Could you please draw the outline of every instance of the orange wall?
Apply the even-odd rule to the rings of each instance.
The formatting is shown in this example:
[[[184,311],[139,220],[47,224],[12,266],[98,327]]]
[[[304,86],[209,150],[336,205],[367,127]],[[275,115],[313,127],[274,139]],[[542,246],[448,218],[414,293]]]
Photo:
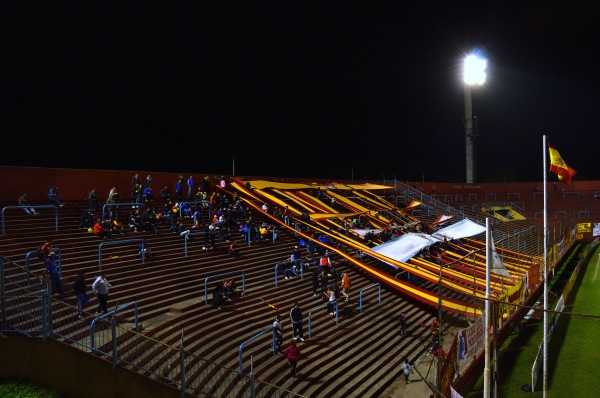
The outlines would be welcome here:
[[[19,196],[24,192],[28,192],[31,204],[48,204],[47,193],[50,187],[54,185],[59,186],[59,199],[70,201],[87,200],[87,195],[93,187],[97,188],[100,203],[105,201],[111,188],[116,186],[123,199],[129,199],[131,195],[131,180],[136,171],[72,169],[64,169],[0,166],[0,203],[15,204]],[[495,193],[497,202],[508,200],[507,194],[511,192],[532,192],[535,187],[542,188],[543,183],[530,182],[524,183],[482,183],[468,184],[464,183],[404,182],[410,187],[418,186],[426,194],[432,194],[432,186],[436,186],[436,193],[443,200],[445,195],[463,194],[463,200],[468,200],[468,194],[475,194],[478,201],[486,201],[486,193]],[[137,171],[142,185],[147,175],[151,174],[154,181],[153,189],[156,197],[165,185],[174,193],[174,185],[180,173]],[[592,196],[595,191],[600,191],[600,181],[573,181],[569,186],[561,182],[556,183],[558,189],[564,188],[568,191],[579,191],[581,195]],[[216,183],[219,176],[208,174],[193,174],[196,185],[206,175],[210,176],[212,183]],[[341,183],[361,183],[366,182],[393,185],[393,181],[365,181],[335,180]],[[319,180],[314,178],[308,179],[291,178],[285,180],[291,182],[311,182]],[[548,190],[553,191],[553,183],[548,181]],[[270,177],[259,177],[255,176],[248,179],[267,179]],[[190,174],[183,174],[184,183]],[[321,182],[332,182],[327,180],[320,180]],[[230,176],[225,175],[228,181]]]

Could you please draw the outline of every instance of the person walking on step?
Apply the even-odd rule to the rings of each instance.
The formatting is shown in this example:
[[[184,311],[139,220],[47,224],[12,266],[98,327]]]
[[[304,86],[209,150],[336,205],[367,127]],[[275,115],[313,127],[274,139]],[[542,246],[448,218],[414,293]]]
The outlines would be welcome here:
[[[294,305],[290,311],[290,320],[292,324],[292,332],[293,340],[297,340],[298,338],[303,342],[305,341],[303,337],[303,324],[302,326],[303,320],[302,311],[299,306],[299,303],[296,301]]]
[[[87,294],[87,286],[85,278],[85,272],[82,270],[80,270],[74,281],[73,286],[74,292],[77,298],[77,305],[79,317],[80,319],[84,316],[83,312],[83,308],[89,300],[89,296]]]
[[[281,348],[283,341],[283,334],[282,325],[280,319],[280,315],[277,315],[275,320],[273,324],[273,330],[275,341],[274,340],[275,346],[275,352],[283,354],[283,352]]]
[[[399,321],[400,321],[400,335],[403,336],[405,335],[407,324],[406,319],[404,313],[401,313]]]
[[[344,295],[346,303],[349,299],[349,291],[351,284],[349,276],[348,276],[347,272],[344,272],[341,280],[342,294]]]
[[[312,275],[312,288],[313,296],[317,296],[317,290],[319,286],[320,283],[319,278],[319,270],[318,272],[317,268],[313,268]]]
[[[402,366],[402,370],[405,377],[405,381],[407,385],[409,382],[409,375],[414,372],[413,371],[411,366],[408,361],[408,359],[405,359],[405,361],[403,365]]]
[[[108,300],[108,292],[111,285],[106,278],[106,272],[102,271],[101,275],[96,278],[92,285],[92,289],[96,294],[98,298],[99,304],[96,314],[100,313],[105,314],[108,312],[107,304]]]
[[[292,377],[296,377],[296,373],[297,361],[299,360],[300,356],[300,351],[296,344],[296,340],[292,340],[290,344],[286,349],[286,355],[288,363],[288,365],[290,368]]]

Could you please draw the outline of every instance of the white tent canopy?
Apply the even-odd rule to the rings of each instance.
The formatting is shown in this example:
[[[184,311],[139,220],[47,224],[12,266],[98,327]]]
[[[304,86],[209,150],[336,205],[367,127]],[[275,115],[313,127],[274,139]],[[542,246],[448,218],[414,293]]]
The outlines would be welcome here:
[[[465,237],[470,237],[486,232],[486,227],[478,224],[468,219],[464,219],[459,222],[437,231],[432,235],[442,238],[446,237],[449,239],[459,239]]]
[[[372,248],[371,250],[385,256],[401,262],[405,262],[416,254],[422,249],[430,245],[440,241],[440,239],[427,234],[419,233],[406,233],[398,238],[379,245]]]
[[[477,235],[486,231],[485,227],[466,219],[438,231],[432,235],[420,233],[408,233],[403,235],[398,238],[374,247],[370,250],[400,262],[405,262],[416,255],[424,248],[441,241],[446,237],[449,239],[458,239]]]

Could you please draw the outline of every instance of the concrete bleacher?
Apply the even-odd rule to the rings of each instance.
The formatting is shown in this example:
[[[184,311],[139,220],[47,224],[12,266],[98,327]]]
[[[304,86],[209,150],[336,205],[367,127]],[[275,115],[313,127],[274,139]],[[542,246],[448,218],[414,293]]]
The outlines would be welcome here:
[[[188,252],[184,254],[184,239],[168,231],[165,226],[159,224],[159,234],[126,232],[124,239],[143,237],[152,249],[152,257],[142,262],[135,244],[106,247],[103,252],[103,267],[111,284],[109,306],[133,302],[137,304],[141,334],[132,332],[120,336],[118,346],[119,356],[131,359],[138,354],[148,358],[160,355],[162,346],[147,341],[149,337],[164,344],[176,346],[181,342],[190,355],[208,360],[230,369],[238,368],[238,350],[241,343],[271,326],[276,312],[262,300],[279,305],[284,325],[285,344],[290,341],[291,329],[288,313],[294,302],[299,302],[305,316],[304,327],[305,339],[308,334],[307,313],[325,304],[312,294],[310,273],[305,273],[304,279],[280,280],[277,287],[273,279],[274,265],[288,256],[298,240],[292,232],[283,229],[277,242],[265,240],[249,245],[234,231],[231,236],[238,241],[241,253],[239,258],[230,258],[224,250],[202,250],[202,238],[192,237],[188,242]],[[311,339],[299,344],[302,352],[297,378],[289,378],[285,359],[271,352],[269,335],[250,346],[243,354],[246,362],[252,354],[255,377],[304,396],[377,396],[396,382],[404,358],[414,359],[423,349],[424,329],[417,325],[437,316],[437,310],[418,303],[394,290],[381,286],[381,303],[372,291],[365,293],[362,313],[358,307],[358,292],[376,282],[368,275],[340,261],[339,269],[348,272],[352,280],[351,300],[348,304],[340,302],[339,322],[323,310],[316,311],[312,317]],[[68,306],[62,307],[59,319],[64,328],[69,328],[71,339],[80,339],[89,333],[89,323],[78,319],[74,308],[75,298],[71,291],[71,282],[80,269],[86,271],[88,287],[99,272],[98,247],[102,241],[86,230],[78,228],[77,222],[85,207],[84,203],[71,202],[59,210],[59,229],[55,231],[52,214],[45,212],[33,218],[20,212],[11,212],[6,218],[6,234],[1,238],[0,253],[9,260],[22,265],[26,253],[37,248],[46,238],[53,237],[55,246],[61,249],[63,272],[62,280]],[[207,276],[239,270],[245,270],[246,294],[237,300],[228,302],[219,309],[204,303],[204,280]],[[399,337],[397,319],[401,311],[407,314],[411,327],[408,336]],[[168,376],[175,379],[179,356],[171,356],[157,361],[153,366],[169,365],[174,372]],[[448,329],[466,324],[459,316],[444,315]],[[118,316],[118,323],[126,325],[132,324],[131,314],[126,312]],[[216,378],[189,382],[196,385],[219,384]],[[43,273],[42,264],[35,258],[30,265],[34,272]],[[93,296],[86,307],[92,313],[98,302]],[[263,222],[259,214],[252,214],[256,222]]]

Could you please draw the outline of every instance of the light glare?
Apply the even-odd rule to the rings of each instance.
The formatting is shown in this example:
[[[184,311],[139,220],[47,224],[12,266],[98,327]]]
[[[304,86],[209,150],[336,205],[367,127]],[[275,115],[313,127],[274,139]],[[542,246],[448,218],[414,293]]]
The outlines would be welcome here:
[[[487,59],[480,58],[475,55],[471,54],[466,57],[464,63],[464,82],[469,85],[480,85],[484,83],[486,78]]]

